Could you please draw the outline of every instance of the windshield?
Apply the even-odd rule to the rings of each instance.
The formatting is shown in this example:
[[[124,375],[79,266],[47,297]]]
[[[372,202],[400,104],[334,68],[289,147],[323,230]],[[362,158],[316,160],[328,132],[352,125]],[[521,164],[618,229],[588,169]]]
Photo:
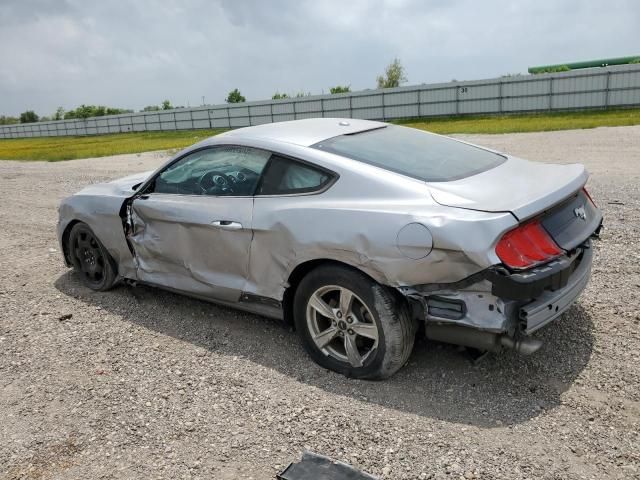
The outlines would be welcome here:
[[[333,153],[425,181],[432,182],[452,181],[474,175],[492,168],[504,162],[505,157],[478,147],[471,146],[451,139],[412,128],[397,126],[388,126],[359,133],[339,136],[314,144],[313,148]]]

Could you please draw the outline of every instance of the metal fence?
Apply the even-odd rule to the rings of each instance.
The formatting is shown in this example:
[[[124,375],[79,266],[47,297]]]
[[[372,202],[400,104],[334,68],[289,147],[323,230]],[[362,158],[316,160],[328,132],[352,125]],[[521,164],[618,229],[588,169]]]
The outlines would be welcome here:
[[[233,128],[289,120],[317,117],[344,117],[379,120],[456,115],[534,112],[617,107],[640,106],[640,65],[624,65],[559,73],[505,77],[485,80],[442,83],[377,90],[368,90],[344,94],[312,96],[298,98],[218,105],[150,112],[143,112],[92,118],[0,126],[0,138],[82,135],[148,131],[223,128]]]

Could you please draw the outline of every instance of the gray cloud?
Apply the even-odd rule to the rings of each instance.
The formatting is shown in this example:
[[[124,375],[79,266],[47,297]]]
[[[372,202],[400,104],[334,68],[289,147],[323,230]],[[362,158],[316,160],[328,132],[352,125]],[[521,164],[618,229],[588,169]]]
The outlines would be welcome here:
[[[358,0],[346,1],[276,0],[165,1],[143,0],[86,1],[4,0],[0,5],[0,114],[16,114],[29,108],[48,115],[59,105],[69,109],[82,103],[98,103],[137,109],[169,99],[175,104],[199,104],[203,94],[207,103],[222,103],[228,90],[238,87],[248,99],[267,99],[276,91],[294,93],[300,91],[319,93],[336,84],[351,84],[353,89],[374,88],[375,78],[396,55],[406,67],[410,84],[491,77],[507,73],[526,72],[527,66],[533,65],[640,53],[640,3],[634,0],[551,1],[533,0],[508,1],[438,0]]]

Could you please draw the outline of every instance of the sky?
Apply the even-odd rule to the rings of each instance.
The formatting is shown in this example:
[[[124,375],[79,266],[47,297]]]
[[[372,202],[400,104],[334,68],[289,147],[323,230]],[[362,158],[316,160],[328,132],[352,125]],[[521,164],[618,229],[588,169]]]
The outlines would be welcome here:
[[[376,77],[397,56],[406,69],[407,85],[494,77],[506,74],[525,73],[529,66],[640,54],[640,0],[280,0],[109,0],[0,0],[0,115],[16,115],[26,110],[34,110],[40,115],[50,115],[60,106],[68,110],[82,104],[97,104],[137,110],[169,99],[173,105],[202,105],[223,103],[228,92],[237,87],[248,100],[265,100],[276,92],[321,94],[336,85],[350,85],[353,91],[376,87]]]

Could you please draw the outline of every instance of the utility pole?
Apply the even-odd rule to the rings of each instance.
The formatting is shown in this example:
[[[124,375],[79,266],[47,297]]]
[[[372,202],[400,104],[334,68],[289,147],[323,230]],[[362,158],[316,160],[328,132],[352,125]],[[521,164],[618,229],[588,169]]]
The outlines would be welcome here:
[[[205,96],[202,96],[202,106],[206,105],[205,104]]]

